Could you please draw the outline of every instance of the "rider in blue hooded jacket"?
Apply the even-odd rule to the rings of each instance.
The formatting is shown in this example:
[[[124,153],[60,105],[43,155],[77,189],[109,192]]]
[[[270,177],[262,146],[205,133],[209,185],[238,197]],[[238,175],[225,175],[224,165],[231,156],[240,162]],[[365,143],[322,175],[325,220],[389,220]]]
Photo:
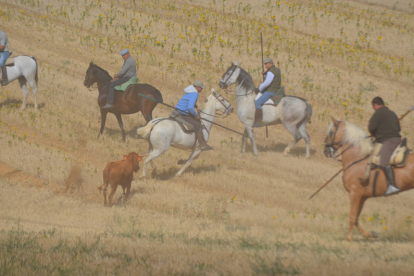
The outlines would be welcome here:
[[[201,81],[197,80],[191,85],[184,89],[185,94],[179,101],[176,106],[176,110],[172,111],[174,116],[180,116],[184,120],[194,126],[195,130],[196,137],[198,141],[201,151],[206,151],[214,149],[207,144],[204,138],[200,116],[196,109],[198,109],[196,104],[199,94],[205,87]]]

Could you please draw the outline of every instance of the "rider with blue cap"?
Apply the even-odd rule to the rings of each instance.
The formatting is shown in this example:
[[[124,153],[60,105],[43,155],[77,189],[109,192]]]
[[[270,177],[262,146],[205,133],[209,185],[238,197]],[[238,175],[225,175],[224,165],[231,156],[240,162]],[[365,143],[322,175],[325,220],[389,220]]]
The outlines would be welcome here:
[[[109,86],[108,91],[107,104],[101,108],[105,109],[109,109],[113,107],[114,96],[115,92],[115,87],[120,85],[128,81],[133,77],[137,77],[136,71],[137,73],[136,65],[134,60],[130,54],[128,49],[124,48],[126,49],[121,50],[120,54],[124,60],[124,63],[122,68],[120,72],[116,74],[113,75],[116,80],[112,82]]]

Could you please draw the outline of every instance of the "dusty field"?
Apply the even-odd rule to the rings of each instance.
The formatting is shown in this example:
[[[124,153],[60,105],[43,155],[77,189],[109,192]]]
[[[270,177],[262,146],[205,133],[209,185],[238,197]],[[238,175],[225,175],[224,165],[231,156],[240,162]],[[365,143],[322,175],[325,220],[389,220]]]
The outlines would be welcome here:
[[[414,77],[414,4],[407,0],[392,4],[388,1],[247,1],[162,1],[116,0],[110,1],[0,0],[0,29],[8,34],[10,51],[15,55],[34,55],[39,62],[39,111],[34,111],[31,93],[27,109],[21,112],[22,94],[18,81],[0,89],[0,275],[171,275],[392,275],[411,275],[414,268],[413,192],[367,201],[360,220],[363,226],[379,234],[379,239],[367,240],[355,230],[353,243],[344,241],[348,225],[349,200],[339,177],[309,202],[308,197],[340,168],[340,163],[323,157],[322,146],[330,115],[350,120],[365,129],[372,112],[370,101],[374,96],[382,96],[393,111],[402,116],[414,103],[412,92]],[[247,153],[240,155],[241,137],[214,126],[209,143],[216,149],[202,154],[180,178],[173,177],[179,168],[176,162],[190,153],[174,149],[156,159],[159,174],[150,178],[134,181],[130,201],[123,202],[121,188],[115,194],[116,204],[111,208],[103,208],[103,197],[96,188],[102,183],[102,170],[109,161],[120,160],[123,154],[134,151],[144,154],[147,150],[147,142],[135,139],[136,129],[146,123],[140,114],[122,116],[128,139],[124,144],[115,117],[109,114],[104,135],[97,139],[100,123],[97,89],[90,91],[82,85],[86,70],[91,61],[113,74],[120,70],[123,61],[118,52],[127,46],[138,64],[138,76],[142,82],[152,84],[160,90],[166,103],[175,105],[186,86],[198,78],[208,85],[201,99],[213,88],[228,99],[237,108],[234,94],[226,95],[217,85],[226,68],[236,60],[251,74],[258,85],[261,78],[260,36],[263,32],[265,53],[279,63],[288,94],[304,97],[312,103],[314,112],[308,131],[311,137],[311,159],[304,159],[305,144],[301,140],[288,157],[283,157],[283,150],[293,139],[281,125],[269,127],[270,137],[266,139],[264,129],[255,130],[261,156],[254,158],[249,145]],[[414,147],[413,114],[402,120],[403,134],[409,138],[409,146]],[[242,124],[234,114],[215,122],[242,132]],[[171,113],[167,107],[157,106],[153,115],[163,117]]]

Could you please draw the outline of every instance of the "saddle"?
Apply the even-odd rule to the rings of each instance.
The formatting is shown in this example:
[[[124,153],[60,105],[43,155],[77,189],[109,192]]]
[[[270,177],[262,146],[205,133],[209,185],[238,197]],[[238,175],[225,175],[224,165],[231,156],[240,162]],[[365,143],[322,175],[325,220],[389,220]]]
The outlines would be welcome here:
[[[399,146],[396,148],[391,156],[389,165],[395,167],[400,168],[405,166],[406,159],[408,154],[411,151],[407,148],[406,144],[407,142],[407,138],[404,138],[401,142]],[[376,143],[372,154],[372,160],[371,167],[375,168],[380,166],[380,152],[382,145],[381,143]]]
[[[115,86],[114,89],[117,90],[125,92],[131,84],[132,85],[137,84],[139,80],[138,77],[132,77],[131,79],[124,83],[118,86]]]
[[[196,129],[195,128],[194,126],[182,118],[180,115],[183,115],[174,109],[170,115],[169,114],[169,119],[176,121],[183,131],[185,133],[189,133],[187,134],[194,133]]]
[[[266,101],[264,105],[270,105],[277,106],[283,97],[287,96],[286,95],[284,91],[284,86],[283,86],[279,88],[279,89],[275,94],[275,95],[271,97],[268,101]],[[262,94],[263,93],[259,92],[256,97],[255,100],[256,100],[262,96]]]

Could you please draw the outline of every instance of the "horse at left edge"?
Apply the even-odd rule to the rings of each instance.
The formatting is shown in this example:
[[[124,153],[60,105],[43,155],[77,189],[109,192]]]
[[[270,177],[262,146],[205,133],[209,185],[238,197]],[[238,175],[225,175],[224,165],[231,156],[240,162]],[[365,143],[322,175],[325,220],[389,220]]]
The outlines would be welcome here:
[[[133,114],[141,111],[142,114],[147,124],[152,118],[152,112],[158,103],[162,103],[163,99],[160,91],[154,87],[148,84],[134,84],[129,86],[125,92],[119,91],[115,91],[115,95],[113,108],[109,110],[101,108],[106,105],[109,85],[113,79],[108,72],[95,64],[91,62],[85,76],[84,84],[88,89],[95,83],[97,83],[99,93],[98,100],[98,104],[100,108],[101,118],[101,127],[98,136],[102,135],[105,125],[107,114],[109,112],[115,115],[122,132],[122,138],[125,142],[126,136],[121,115],[122,114]],[[140,96],[139,94],[150,97],[156,101]]]
[[[35,99],[34,108],[38,109],[37,99],[38,77],[38,64],[36,58],[32,56],[23,56],[17,56],[13,58],[8,57],[14,61],[11,63],[7,61],[3,68],[6,68],[7,78],[8,83],[18,79],[21,88],[23,92],[23,103],[21,109],[23,111],[26,107],[29,90],[28,92],[27,82],[32,90]],[[2,78],[4,75],[2,71]]]

